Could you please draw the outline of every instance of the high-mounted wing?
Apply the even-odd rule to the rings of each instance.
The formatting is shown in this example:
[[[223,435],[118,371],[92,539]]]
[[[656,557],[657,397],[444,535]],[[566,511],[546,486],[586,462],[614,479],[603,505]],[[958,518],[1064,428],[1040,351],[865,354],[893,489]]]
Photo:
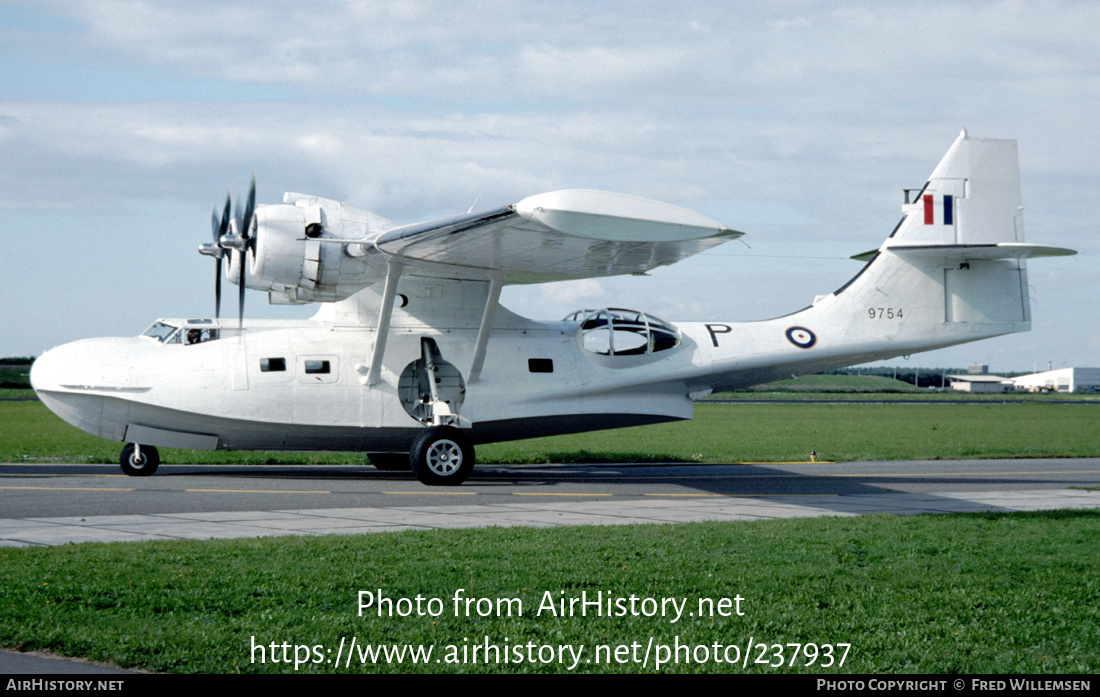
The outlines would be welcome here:
[[[403,273],[489,281],[467,381],[479,379],[502,285],[642,273],[659,266],[668,265],[742,235],[705,216],[674,206],[632,196],[585,190],[567,190],[533,196],[505,208],[424,224],[392,228],[358,245],[365,256],[374,251],[387,255],[387,272],[378,315],[376,340],[363,383],[372,384],[379,380],[398,281]]]
[[[633,196],[586,190],[569,190],[535,195],[503,208],[427,223],[399,226],[372,213],[334,201],[297,194],[287,194],[282,205],[260,206],[247,222],[229,221],[216,231],[215,243],[201,246],[199,251],[219,258],[231,249],[226,278],[269,293],[271,302],[294,303],[340,300],[390,277],[396,267],[410,275],[483,281],[493,279],[496,284],[531,283],[640,273],[681,260],[742,235],[705,216],[686,209]]]
[[[375,249],[411,264],[447,265],[454,273],[466,269],[482,279],[486,270],[504,275],[509,283],[527,283],[640,273],[681,260],[742,235],[701,214],[672,205],[626,195],[586,190],[568,190],[536,195],[501,209],[429,223],[404,226],[381,233],[370,242]]]

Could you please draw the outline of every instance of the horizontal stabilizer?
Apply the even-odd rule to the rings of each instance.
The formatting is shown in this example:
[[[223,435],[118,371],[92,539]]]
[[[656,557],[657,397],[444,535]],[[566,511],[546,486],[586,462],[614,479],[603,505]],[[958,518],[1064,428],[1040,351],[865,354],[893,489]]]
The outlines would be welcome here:
[[[884,245],[881,251],[888,251],[906,257],[918,257],[928,259],[942,259],[946,262],[955,262],[969,260],[992,260],[1068,256],[1076,254],[1075,250],[1064,248],[1022,243],[1001,243],[997,244],[907,245]],[[869,261],[881,250],[873,250],[850,257],[858,261]]]

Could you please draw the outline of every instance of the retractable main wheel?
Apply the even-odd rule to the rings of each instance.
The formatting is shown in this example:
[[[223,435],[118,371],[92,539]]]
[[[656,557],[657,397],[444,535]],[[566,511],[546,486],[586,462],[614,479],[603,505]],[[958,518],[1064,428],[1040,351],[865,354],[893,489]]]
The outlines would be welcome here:
[[[120,465],[123,473],[129,476],[149,476],[155,472],[159,464],[159,453],[156,447],[145,445],[136,448],[134,444],[126,444],[120,453]]]
[[[470,474],[474,466],[474,448],[469,438],[460,429],[450,426],[433,426],[424,431],[414,442],[410,454],[410,463],[413,472],[422,484],[450,486],[461,484]]]

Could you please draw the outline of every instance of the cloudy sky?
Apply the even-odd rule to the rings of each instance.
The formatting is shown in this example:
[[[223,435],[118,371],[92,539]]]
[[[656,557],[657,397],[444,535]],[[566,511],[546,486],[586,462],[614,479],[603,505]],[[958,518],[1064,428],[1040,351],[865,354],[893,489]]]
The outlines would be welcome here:
[[[878,246],[899,219],[903,188],[919,187],[962,128],[974,136],[1018,139],[1028,241],[1079,249],[1080,256],[1031,262],[1033,332],[910,357],[911,365],[948,367],[987,362],[994,371],[1100,364],[1097,200],[1100,190],[1100,4],[1081,2],[772,2],[447,2],[7,0],[0,4],[0,229],[3,238],[0,355],[36,355],[56,344],[88,336],[139,334],[155,317],[210,315],[213,311],[213,262],[195,251],[209,236],[210,208],[257,173],[259,202],[275,203],[287,190],[340,199],[406,224],[514,202],[533,193],[565,188],[595,188],[644,196],[695,209],[749,234],[739,241],[641,279],[629,278],[505,289],[504,304],[526,315],[554,320],[581,306],[629,306],[669,319],[750,320],[786,314],[839,287],[861,266],[846,257]],[[271,308],[261,294],[249,292],[248,316],[309,316],[311,308]]]

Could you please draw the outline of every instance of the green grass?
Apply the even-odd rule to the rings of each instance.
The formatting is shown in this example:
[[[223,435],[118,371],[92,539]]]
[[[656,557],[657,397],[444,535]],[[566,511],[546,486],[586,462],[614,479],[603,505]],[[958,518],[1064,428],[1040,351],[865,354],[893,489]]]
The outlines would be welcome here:
[[[693,421],[485,445],[476,449],[479,463],[607,462],[770,462],[807,461],[814,450],[819,458],[838,461],[1026,457],[1100,457],[1100,408],[1094,405],[1031,403],[961,405],[957,404],[805,404],[794,402],[777,404],[697,404]],[[0,462],[55,461],[117,463],[119,444],[82,433],[55,417],[40,402],[0,402]],[[163,449],[163,463],[338,464],[365,462],[363,455],[355,453],[235,453]]]
[[[781,389],[777,391],[756,390],[716,393],[705,398],[702,403],[718,400],[763,401],[842,401],[907,402],[911,401],[953,403],[968,402],[1011,403],[1100,403],[1100,393],[1033,393],[1017,392],[995,393],[974,393],[934,390],[921,390],[878,392],[865,392],[854,390],[830,390],[826,389],[806,390]]]
[[[0,549],[5,598],[0,607],[0,645],[82,656],[155,671],[227,673],[292,671],[294,666],[250,663],[250,641],[336,649],[342,637],[368,643],[432,644],[440,652],[449,644],[494,642],[585,645],[659,642],[695,645],[766,643],[852,643],[845,665],[823,673],[1094,673],[1100,669],[1100,547],[1100,511],[1058,511],[1027,514],[836,518],[649,526],[458,530],[308,538],[77,545],[32,549]],[[743,616],[682,618],[534,616],[543,595],[578,598],[582,591],[654,598],[686,598],[694,611],[700,598],[742,598]],[[441,598],[444,612],[438,617],[357,615],[357,591],[379,591],[391,598]],[[564,671],[555,665],[405,664],[350,666],[352,672],[497,672]],[[451,599],[458,588],[471,598],[521,599],[524,616],[454,617]],[[741,665],[667,665],[667,672],[745,672]],[[578,670],[596,672],[653,672],[633,663],[606,665],[581,664]],[[344,667],[301,665],[299,671],[338,672]],[[749,671],[779,672],[750,662]]]
[[[882,376],[868,375],[839,375],[823,374],[806,376],[759,385],[742,390],[712,394],[708,399],[730,400],[734,399],[753,400],[768,399],[797,400],[821,399],[836,400],[852,399],[857,400],[871,400],[970,401],[974,400],[995,402],[1014,401],[1032,402],[1053,401],[1071,401],[1094,402],[1100,401],[1100,393],[1076,393],[1058,392],[1032,393],[1019,391],[991,393],[970,393],[962,391],[918,388],[910,383]]]
[[[1031,393],[1025,392],[969,393],[961,391],[919,388],[908,382],[877,375],[845,375],[821,374],[805,376],[758,385],[741,390],[713,394],[707,399],[742,399],[746,400],[777,399],[789,400],[814,399],[843,400],[848,399],[946,401],[957,400],[1006,401],[1100,401],[1100,393]]]
[[[752,387],[735,393],[778,392],[840,392],[863,393],[888,393],[893,392],[916,393],[926,392],[910,383],[882,376],[868,375],[845,375],[819,374],[768,383]]]
[[[791,404],[698,404],[692,421],[556,438],[536,439],[478,447],[478,459],[484,462],[552,462],[584,460],[583,452],[603,454],[609,461],[635,461],[634,454],[645,454],[641,461],[755,462],[807,461],[812,450],[821,458],[837,461],[1009,457],[1100,457],[1100,408],[1088,405],[1018,404],[965,405],[943,404],[896,405],[886,404]]]

